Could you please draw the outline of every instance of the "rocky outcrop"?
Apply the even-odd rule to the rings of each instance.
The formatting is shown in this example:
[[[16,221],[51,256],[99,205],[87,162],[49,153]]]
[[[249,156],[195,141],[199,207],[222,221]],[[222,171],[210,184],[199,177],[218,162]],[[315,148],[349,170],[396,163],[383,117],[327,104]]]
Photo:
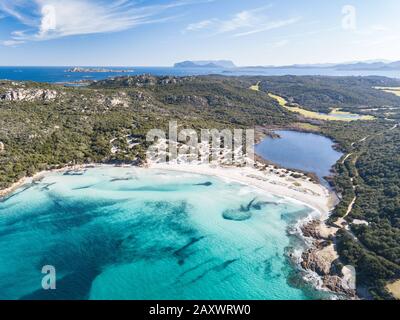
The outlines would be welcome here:
[[[126,98],[120,97],[108,97],[106,100],[107,107],[108,106],[114,107],[117,106],[128,107],[129,104]]]
[[[76,67],[66,70],[66,72],[73,73],[121,73],[132,72],[135,70],[129,69],[118,69],[98,68],[89,68],[79,67]]]
[[[339,257],[334,244],[329,239],[331,235],[330,234],[334,228],[329,227],[317,220],[313,220],[300,227],[304,236],[313,240],[313,246],[302,253],[301,262],[301,267],[306,270],[310,270],[318,274],[321,278],[324,288],[336,293],[345,295],[350,298],[356,298],[356,291],[350,285],[343,273],[344,267],[343,268],[339,261]]]
[[[53,90],[41,89],[24,89],[20,88],[18,89],[9,90],[4,93],[0,95],[0,100],[7,101],[49,101],[54,100],[57,96],[57,91]]]
[[[313,220],[308,223],[300,227],[304,237],[316,239],[321,239],[320,232],[319,234],[318,227],[321,221]]]
[[[336,275],[334,276],[329,275],[327,276],[322,277],[323,285],[328,289],[336,293],[343,294],[345,294],[350,297],[356,297],[356,291],[348,286],[347,282],[346,282],[340,277]]]
[[[322,258],[320,254],[321,250],[315,248],[311,248],[304,252],[303,251],[301,265],[304,269],[313,271],[322,276],[331,274],[330,273],[331,267],[331,261],[329,261],[329,259]]]
[[[185,104],[197,106],[201,106],[203,107],[208,105],[208,100],[205,98],[200,96],[192,95],[169,95],[164,98],[165,102],[169,104]]]
[[[191,80],[191,77],[172,77],[174,76],[157,77],[152,75],[144,74],[143,75],[112,78],[104,80],[96,81],[91,85],[94,87],[104,86],[113,87],[135,87],[139,88],[144,87],[149,87],[159,85],[163,86],[166,85],[176,84]]]
[[[337,227],[328,226],[326,223],[319,220],[313,220],[301,226],[301,230],[304,237],[310,238],[314,240],[332,240],[334,237],[338,229]]]
[[[5,150],[5,148],[4,143],[0,141],[0,153]]]
[[[137,92],[133,94],[131,94],[131,97],[136,101],[146,101],[150,100],[149,97],[146,96],[144,92],[138,91],[140,92]]]
[[[111,96],[107,96],[103,95],[99,96],[96,101],[99,104],[108,108],[119,107],[129,107],[129,102],[130,100],[128,96],[125,92],[121,92],[119,93]]]

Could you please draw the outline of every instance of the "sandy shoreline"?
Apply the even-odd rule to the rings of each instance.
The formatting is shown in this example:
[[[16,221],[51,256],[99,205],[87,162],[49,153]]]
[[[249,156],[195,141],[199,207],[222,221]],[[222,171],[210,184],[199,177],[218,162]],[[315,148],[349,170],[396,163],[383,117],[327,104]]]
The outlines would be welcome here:
[[[319,213],[321,219],[326,219],[333,208],[333,195],[323,186],[314,182],[295,179],[288,180],[288,177],[282,177],[274,173],[263,172],[252,167],[233,167],[211,166],[207,164],[196,165],[188,164],[151,163],[147,168],[184,172],[202,174],[237,182],[263,190],[270,194],[299,202],[306,205]],[[297,182],[297,185],[293,184]]]
[[[32,183],[41,179],[45,176],[52,173],[61,172],[65,172],[71,170],[80,170],[96,166],[103,166],[100,164],[84,164],[80,165],[74,165],[66,166],[61,168],[45,170],[34,174],[32,177],[24,177],[19,180],[11,185],[11,186],[5,189],[0,190],[0,200],[10,195],[20,188],[24,186]]]
[[[228,167],[204,165],[156,163],[152,163],[143,168],[166,170],[201,174],[213,176],[228,180],[234,181],[261,189],[271,194],[285,198],[288,198],[302,203],[312,208],[320,214],[322,219],[326,219],[329,213],[333,208],[333,194],[321,185],[310,181],[299,181],[293,178],[291,182],[287,177],[284,178],[274,173],[263,172],[252,167]],[[0,198],[6,197],[25,185],[41,179],[48,174],[67,171],[82,170],[95,167],[108,166],[116,166],[105,164],[93,164],[89,164],[66,166],[61,168],[42,171],[37,173],[31,177],[25,177],[16,182],[8,188],[0,190]],[[130,165],[127,167],[136,167]],[[293,184],[297,182],[296,186]]]

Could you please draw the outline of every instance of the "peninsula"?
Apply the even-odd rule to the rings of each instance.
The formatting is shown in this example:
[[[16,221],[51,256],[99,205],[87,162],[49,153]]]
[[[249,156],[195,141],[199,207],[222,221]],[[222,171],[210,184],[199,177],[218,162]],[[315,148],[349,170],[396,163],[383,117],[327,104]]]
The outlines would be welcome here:
[[[83,67],[72,67],[74,68],[67,69],[66,72],[71,73],[123,73],[132,72],[135,70],[131,69],[115,69],[103,68]]]

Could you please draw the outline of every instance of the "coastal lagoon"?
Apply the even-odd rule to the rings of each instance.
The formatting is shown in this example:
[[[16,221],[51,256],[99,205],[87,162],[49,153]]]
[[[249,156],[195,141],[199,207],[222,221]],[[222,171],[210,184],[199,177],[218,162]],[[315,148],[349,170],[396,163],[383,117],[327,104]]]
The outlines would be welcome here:
[[[258,189],[235,182],[204,175],[163,170],[104,166],[88,169],[83,172],[50,173],[39,181],[21,188],[0,203],[0,299],[299,299],[320,299],[323,294],[302,282],[300,272],[287,256],[302,248],[303,242],[289,232],[298,220],[311,214],[313,210],[303,204],[267,194]],[[41,283],[43,275],[41,271],[44,265],[54,266],[57,274],[56,290],[42,290]]]
[[[324,182],[323,178],[332,175],[330,171],[333,165],[341,158],[343,154],[333,148],[334,143],[331,139],[317,134],[285,130],[275,131],[281,138],[273,138],[267,137],[255,147],[255,152],[265,159],[284,167],[314,173]]]

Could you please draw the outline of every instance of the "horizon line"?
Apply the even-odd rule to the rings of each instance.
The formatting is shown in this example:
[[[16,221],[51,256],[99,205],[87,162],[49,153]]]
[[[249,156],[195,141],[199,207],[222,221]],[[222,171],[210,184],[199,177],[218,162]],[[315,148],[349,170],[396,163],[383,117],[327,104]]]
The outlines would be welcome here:
[[[369,59],[365,60],[358,60],[343,62],[327,62],[305,63],[299,63],[274,65],[235,65],[235,67],[225,69],[246,68],[251,67],[274,68],[280,68],[298,66],[315,66],[332,65],[347,64],[366,63],[370,64],[382,62],[383,63],[392,63],[398,60],[376,59]],[[173,68],[174,65],[126,65],[83,65],[77,64],[65,65],[59,64],[61,65],[0,65],[0,68],[7,67],[64,67],[68,68],[75,67],[84,67],[91,68],[89,67],[100,68],[100,67],[107,68],[128,68],[126,67],[135,68],[151,68],[149,67],[158,68]],[[188,59],[179,62],[188,61],[199,61],[197,60],[192,60]],[[207,59],[211,61],[217,61],[221,59]],[[231,61],[235,64],[232,60],[226,59]]]

